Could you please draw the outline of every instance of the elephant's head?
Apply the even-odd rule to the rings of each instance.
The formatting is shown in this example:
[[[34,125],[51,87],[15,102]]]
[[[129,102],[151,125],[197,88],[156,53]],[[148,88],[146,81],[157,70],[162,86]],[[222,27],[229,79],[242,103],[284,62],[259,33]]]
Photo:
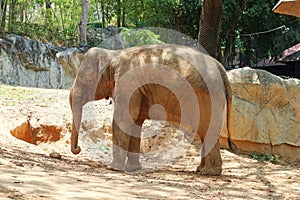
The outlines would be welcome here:
[[[69,99],[72,112],[73,116],[72,126],[71,143],[71,149],[72,153],[76,154],[80,153],[81,149],[78,145],[78,134],[80,127],[82,115],[82,109],[85,104],[90,101],[111,97],[114,87],[114,72],[112,71],[111,62],[112,58],[115,57],[116,51],[111,51],[98,48],[91,48],[86,54],[82,61],[81,66],[77,73],[75,81],[70,93]]]

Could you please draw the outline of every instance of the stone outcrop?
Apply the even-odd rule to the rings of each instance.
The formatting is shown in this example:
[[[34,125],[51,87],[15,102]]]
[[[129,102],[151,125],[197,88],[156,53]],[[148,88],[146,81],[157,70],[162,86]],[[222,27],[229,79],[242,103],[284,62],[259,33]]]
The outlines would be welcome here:
[[[65,52],[66,48],[57,47],[37,41],[11,34],[6,36],[2,39],[0,39],[0,83],[2,84],[24,86],[46,88],[54,88],[58,89],[65,88],[70,88],[73,82],[75,72],[73,63],[76,62],[76,68],[79,64],[80,55],[76,54],[81,50],[72,49]],[[55,57],[57,53],[60,53],[59,58]],[[75,53],[70,54],[70,50]]]
[[[64,74],[65,74],[64,79],[64,87],[62,88],[70,89],[72,85],[76,76],[77,70],[79,69],[84,53],[88,50],[83,48],[81,49],[79,49],[75,47],[73,47],[61,52],[60,52],[56,54],[57,61],[60,65],[63,70]]]
[[[233,93],[233,109],[231,119],[231,125],[230,129],[232,138],[237,145],[239,151],[249,153],[256,152],[271,155],[271,154],[293,159],[300,159],[300,80],[296,79],[283,79],[268,72],[260,70],[256,70],[248,68],[233,70],[228,73]],[[221,144],[227,147],[226,137],[227,137],[225,128],[221,135]]]

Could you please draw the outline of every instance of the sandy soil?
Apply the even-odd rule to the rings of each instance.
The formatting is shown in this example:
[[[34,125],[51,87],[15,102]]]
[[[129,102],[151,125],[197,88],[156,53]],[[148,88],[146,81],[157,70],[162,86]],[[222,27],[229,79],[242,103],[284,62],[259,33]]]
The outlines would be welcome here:
[[[211,199],[300,199],[300,163],[290,163],[280,158],[278,163],[255,160],[246,155],[236,155],[225,150],[221,150],[223,161],[223,172],[221,176],[217,177],[200,176],[194,171],[199,162],[198,151],[192,147],[183,155],[163,166],[158,159],[147,157],[143,159],[143,169],[135,173],[117,172],[106,169],[107,161],[100,156],[96,157],[83,146],[83,152],[77,156],[72,155],[69,150],[69,140],[71,115],[68,104],[68,91],[0,86],[0,199]],[[63,127],[62,139],[56,142],[50,142],[34,145],[26,143],[11,136],[10,130],[30,118],[33,124],[39,124],[43,123],[52,124]],[[54,151],[58,152],[62,157],[54,158],[49,155]],[[111,105],[103,101],[104,109],[111,109]]]

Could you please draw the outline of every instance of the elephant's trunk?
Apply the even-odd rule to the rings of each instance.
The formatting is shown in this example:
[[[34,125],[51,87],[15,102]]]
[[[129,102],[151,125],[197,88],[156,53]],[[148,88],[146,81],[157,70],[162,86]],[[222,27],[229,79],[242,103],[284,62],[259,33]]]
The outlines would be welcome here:
[[[81,150],[81,149],[78,145],[78,131],[75,124],[76,124],[73,119],[72,127],[71,142],[71,152],[74,154],[79,154]]]
[[[81,97],[77,98],[74,98],[73,88],[70,93],[70,104],[72,111],[73,119],[72,124],[71,143],[71,152],[74,154],[79,154],[81,150],[81,149],[78,145],[78,134],[80,127],[82,115],[82,110],[83,104],[82,106],[82,101]],[[77,94],[74,95],[77,96]]]

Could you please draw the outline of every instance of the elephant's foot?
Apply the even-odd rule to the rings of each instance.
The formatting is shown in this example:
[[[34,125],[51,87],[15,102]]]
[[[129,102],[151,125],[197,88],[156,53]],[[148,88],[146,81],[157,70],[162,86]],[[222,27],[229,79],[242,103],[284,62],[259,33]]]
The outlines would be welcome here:
[[[141,167],[141,163],[139,162],[133,162],[135,163],[131,162],[127,162],[126,165],[126,171],[131,172],[138,170],[139,170],[143,167]]]
[[[117,171],[126,171],[126,167],[125,167],[124,163],[119,162],[117,161],[113,161],[107,168],[107,169]]]
[[[135,170],[140,170],[141,168],[140,157],[138,153],[130,153],[130,152],[127,154],[128,158],[128,159],[126,163],[126,169],[128,172],[137,171]]]
[[[222,171],[222,167],[201,167],[200,164],[197,168],[196,172],[200,173],[202,175],[206,175],[217,176],[221,175]]]
[[[202,175],[208,175],[217,176],[221,175],[222,171],[222,160],[219,147],[219,143],[216,143],[214,147],[211,149],[207,155],[201,158],[201,162],[196,171],[200,173]],[[202,148],[201,155],[205,155],[206,146],[202,146]]]
[[[210,157],[213,155],[209,155],[203,158],[202,159],[200,165],[198,166],[196,171],[200,173],[202,175],[208,175],[217,176],[221,175],[222,171],[222,162],[220,154],[219,155],[219,156]]]

